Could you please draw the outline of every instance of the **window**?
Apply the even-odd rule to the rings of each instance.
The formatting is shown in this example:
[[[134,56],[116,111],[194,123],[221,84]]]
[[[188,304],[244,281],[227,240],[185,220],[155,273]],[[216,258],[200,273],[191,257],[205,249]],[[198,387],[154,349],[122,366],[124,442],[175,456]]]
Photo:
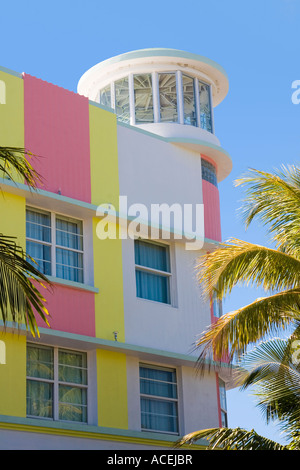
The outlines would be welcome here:
[[[83,422],[87,422],[87,358],[86,353],[30,344],[27,347],[27,416],[56,420]]]
[[[105,106],[111,107],[111,85],[109,84],[108,86],[101,90],[100,91],[100,104],[104,105]]]
[[[26,250],[28,255],[35,260],[40,271],[44,274],[53,276],[71,281],[83,283],[84,279],[83,272],[83,225],[81,221],[30,208],[26,209]]]
[[[212,124],[211,109],[210,90],[210,86],[204,83],[199,81],[199,91],[200,113],[200,127],[210,132],[212,132]]]
[[[220,378],[219,380],[219,392],[220,398],[221,418],[221,425],[222,427],[226,427],[228,426],[227,421],[227,413],[226,394],[226,389],[225,384]]]
[[[135,254],[136,276],[136,285],[137,297],[163,303],[170,304],[170,278],[171,276],[170,265],[169,246],[142,240],[135,240]]]
[[[161,73],[158,75],[159,87],[160,115],[160,122],[178,122],[177,98],[177,94],[176,73]]]
[[[129,93],[129,81],[127,76],[115,82],[114,87],[115,85],[115,108],[117,117],[120,121],[128,123],[130,122],[130,116]]]
[[[140,366],[140,382],[141,416],[141,426],[142,430],[161,432],[167,433],[178,434],[178,400],[177,391],[176,370],[142,364]]]
[[[206,160],[205,159],[201,159],[202,176],[202,180],[203,179],[209,182],[215,186],[217,187],[217,179],[216,170],[215,166]]]
[[[145,122],[154,122],[153,111],[153,105],[152,82],[152,78],[151,74],[142,74],[140,75],[134,75],[134,86],[135,108],[135,120],[137,124],[141,124]]]
[[[194,89],[194,80],[193,78],[183,74],[182,77],[183,89],[184,111],[184,124],[195,126],[197,125],[196,112],[195,94]]]
[[[147,123],[159,122],[166,123],[180,123],[186,125],[199,127],[213,133],[213,119],[211,93],[211,86],[195,77],[187,75],[179,71],[167,71],[133,74],[131,80],[131,75],[125,76],[99,90],[98,100],[100,104],[114,107],[118,120],[127,123],[133,122],[137,125]]]

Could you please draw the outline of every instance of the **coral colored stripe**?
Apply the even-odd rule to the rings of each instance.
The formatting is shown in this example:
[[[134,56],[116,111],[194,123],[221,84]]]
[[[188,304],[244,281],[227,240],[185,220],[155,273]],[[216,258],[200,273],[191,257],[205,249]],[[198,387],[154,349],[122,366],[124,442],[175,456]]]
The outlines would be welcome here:
[[[25,127],[25,147],[42,158],[33,161],[34,166],[43,178],[43,185],[39,185],[40,188],[46,190],[76,199],[91,203],[89,128],[89,103],[87,98],[36,78],[24,73],[24,105]]]
[[[52,292],[39,289],[46,299],[46,307],[49,312],[48,320],[50,324],[50,329],[94,337],[95,337],[95,294],[93,293],[75,289],[55,284]],[[47,328],[47,325],[39,317],[37,320],[38,326]]]
[[[220,212],[220,208],[219,193],[218,188],[211,183],[205,180],[202,180],[203,197],[204,211],[204,221],[205,237],[209,239],[217,241],[221,241],[221,233]]]

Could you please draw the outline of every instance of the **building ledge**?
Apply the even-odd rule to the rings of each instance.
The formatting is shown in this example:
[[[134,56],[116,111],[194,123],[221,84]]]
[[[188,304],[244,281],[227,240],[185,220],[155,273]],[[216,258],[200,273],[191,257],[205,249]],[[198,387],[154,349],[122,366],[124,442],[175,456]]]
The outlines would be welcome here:
[[[118,208],[112,207],[111,209],[103,205],[99,206],[41,189],[31,190],[26,184],[10,180],[6,178],[0,178],[0,188],[2,191],[17,195],[25,198],[27,204],[34,207],[38,207],[55,212],[68,214],[70,217],[79,218],[99,218],[106,216],[107,221],[116,222],[126,228],[131,220],[135,220],[135,217],[129,217],[127,213],[118,212]],[[208,239],[204,237],[200,237],[198,241],[199,243],[199,249],[206,249],[204,250],[214,249],[220,242],[216,240]],[[182,232],[176,232],[176,228],[159,226],[160,229],[170,233],[170,240],[175,235]],[[190,243],[191,239],[183,237],[176,239],[177,242]],[[149,225],[148,221],[144,223],[141,221],[141,229],[148,230]],[[80,287],[78,283],[74,283],[74,287]],[[82,284],[82,288],[85,286],[88,290],[88,285]],[[150,134],[154,136],[164,140],[164,138]],[[129,126],[135,131],[136,127]],[[59,282],[58,278],[54,278]],[[92,286],[89,287],[93,290]]]
[[[99,293],[99,289],[93,286],[86,284],[67,280],[51,276],[47,276],[47,277],[52,284],[58,284],[67,287],[86,291],[94,293]]]
[[[121,353],[129,356],[138,357],[141,361],[158,362],[167,362],[169,365],[193,367],[196,371],[198,355],[194,350],[194,353],[186,354],[173,351],[152,348],[140,345],[119,341],[96,337],[88,336],[51,329],[46,327],[39,327],[39,337],[33,337],[24,324],[17,325],[8,321],[4,329],[3,321],[0,321],[0,329],[7,333],[18,331],[19,334],[27,335],[27,339],[32,342],[51,345],[57,347],[66,347],[70,349],[90,351],[98,349]],[[224,362],[220,364],[215,364],[207,362],[207,374],[217,372],[224,381],[228,390],[236,387],[233,371],[234,366]],[[2,334],[2,338],[5,343],[5,338]]]
[[[26,432],[76,438],[106,440],[126,443],[131,444],[152,446],[159,447],[168,447],[172,448],[179,436],[157,433],[111,428],[79,423],[67,423],[59,421],[55,421],[38,418],[28,418],[0,415],[0,429],[19,432]],[[205,441],[199,441],[199,445],[189,445],[188,449],[196,449],[205,448]]]

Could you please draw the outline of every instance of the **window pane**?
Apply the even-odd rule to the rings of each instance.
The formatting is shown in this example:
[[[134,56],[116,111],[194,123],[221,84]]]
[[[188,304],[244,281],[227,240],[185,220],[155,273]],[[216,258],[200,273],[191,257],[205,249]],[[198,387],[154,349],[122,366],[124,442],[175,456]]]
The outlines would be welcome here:
[[[67,247],[78,250],[83,250],[83,235],[82,222],[73,220],[62,219],[57,217],[56,220],[56,245]]]
[[[176,384],[172,384],[163,382],[158,382],[145,379],[141,379],[141,393],[148,395],[154,395],[167,398],[177,398],[177,389]]]
[[[176,374],[175,370],[171,369],[164,369],[156,368],[154,369],[150,367],[142,366],[140,368],[140,376],[143,378],[151,380],[160,380],[160,381],[176,383]]]
[[[216,186],[217,186],[217,180],[216,169],[213,164],[212,164],[206,160],[202,159],[201,160],[202,174],[202,178],[207,181],[211,183]]]
[[[109,84],[108,86],[101,90],[100,91],[100,104],[104,106],[111,107],[111,85]]]
[[[141,400],[141,423],[142,429],[146,429],[159,431],[176,433],[178,432],[177,417],[177,402],[162,401],[154,399],[150,399],[142,397]]]
[[[164,246],[157,244],[146,242],[139,240],[135,240],[135,263],[138,265],[156,269],[161,271],[170,272],[169,251],[168,246]]]
[[[153,111],[153,105],[152,82],[152,78],[151,74],[143,74],[141,75],[134,75],[134,85],[135,107],[135,115],[136,123],[139,124],[146,122],[153,122],[154,118]]]
[[[41,272],[46,275],[51,275],[51,247],[48,245],[44,245],[40,243],[36,243],[28,240],[26,242],[26,252],[30,257],[34,259],[36,263],[34,263],[29,257],[28,260],[31,264]]]
[[[59,350],[59,358],[58,356],[59,364],[59,381],[78,384],[87,385],[87,361],[86,354],[72,351],[67,351]]]
[[[34,346],[27,345],[27,376],[31,377],[40,378],[51,380],[53,379],[54,368],[53,359],[53,349],[44,347],[43,348]]]
[[[87,390],[76,387],[61,385],[59,387],[59,419],[64,420],[82,422],[87,422]]]
[[[52,405],[53,401],[53,384],[44,382],[38,381],[27,380],[27,415],[40,417],[47,418],[53,418],[53,409]]]
[[[183,74],[182,76],[183,88],[184,111],[184,124],[195,126],[197,125],[196,112],[195,104],[194,81],[192,77],[187,76]]]
[[[74,251],[57,248],[56,251],[56,277],[69,280],[76,282],[83,282],[83,257],[82,253],[74,252]]]
[[[210,132],[212,132],[211,108],[210,97],[210,86],[199,81],[199,89],[200,111],[200,127]]]
[[[49,213],[45,213],[36,211],[30,209],[26,209],[26,237],[46,242],[51,243],[51,218]]]
[[[161,275],[157,275],[144,271],[136,270],[136,277],[137,297],[160,302],[168,304],[170,303],[169,294],[169,278]]]
[[[159,87],[160,109],[160,122],[178,122],[177,99],[176,77],[176,73],[162,73],[158,75],[159,79]]]
[[[125,122],[130,122],[130,118],[129,97],[129,86],[128,77],[119,80],[115,82],[115,108],[118,120]]]

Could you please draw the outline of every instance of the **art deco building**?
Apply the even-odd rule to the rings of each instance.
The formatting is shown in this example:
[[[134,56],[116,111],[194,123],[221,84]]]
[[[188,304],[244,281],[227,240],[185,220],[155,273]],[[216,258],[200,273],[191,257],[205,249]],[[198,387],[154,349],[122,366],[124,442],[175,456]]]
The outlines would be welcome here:
[[[53,283],[54,291],[45,293],[50,314],[50,328],[39,320],[40,337],[35,338],[23,327],[19,332],[10,323],[1,337],[2,357],[0,369],[0,449],[162,449],[172,446],[179,436],[199,429],[226,425],[226,367],[220,375],[212,372],[201,379],[195,373],[195,363],[199,352],[193,349],[196,338],[220,313],[220,305],[204,300],[196,278],[195,263],[200,253],[214,249],[221,238],[220,208],[218,185],[231,172],[231,160],[214,133],[213,109],[222,102],[228,92],[228,79],[222,67],[210,60],[198,55],[171,49],[150,49],[126,53],[102,62],[88,70],[80,79],[77,94],[31,76],[0,68],[1,97],[0,112],[0,145],[26,148],[39,157],[31,161],[44,179],[37,192],[31,192],[24,183],[1,178],[1,211],[0,232],[15,237]],[[166,208],[204,207],[204,233],[197,246],[178,235],[178,218],[169,224],[148,217],[154,207]],[[138,207],[144,210],[139,219],[134,216]],[[132,237],[132,226],[137,220],[135,235]]]

